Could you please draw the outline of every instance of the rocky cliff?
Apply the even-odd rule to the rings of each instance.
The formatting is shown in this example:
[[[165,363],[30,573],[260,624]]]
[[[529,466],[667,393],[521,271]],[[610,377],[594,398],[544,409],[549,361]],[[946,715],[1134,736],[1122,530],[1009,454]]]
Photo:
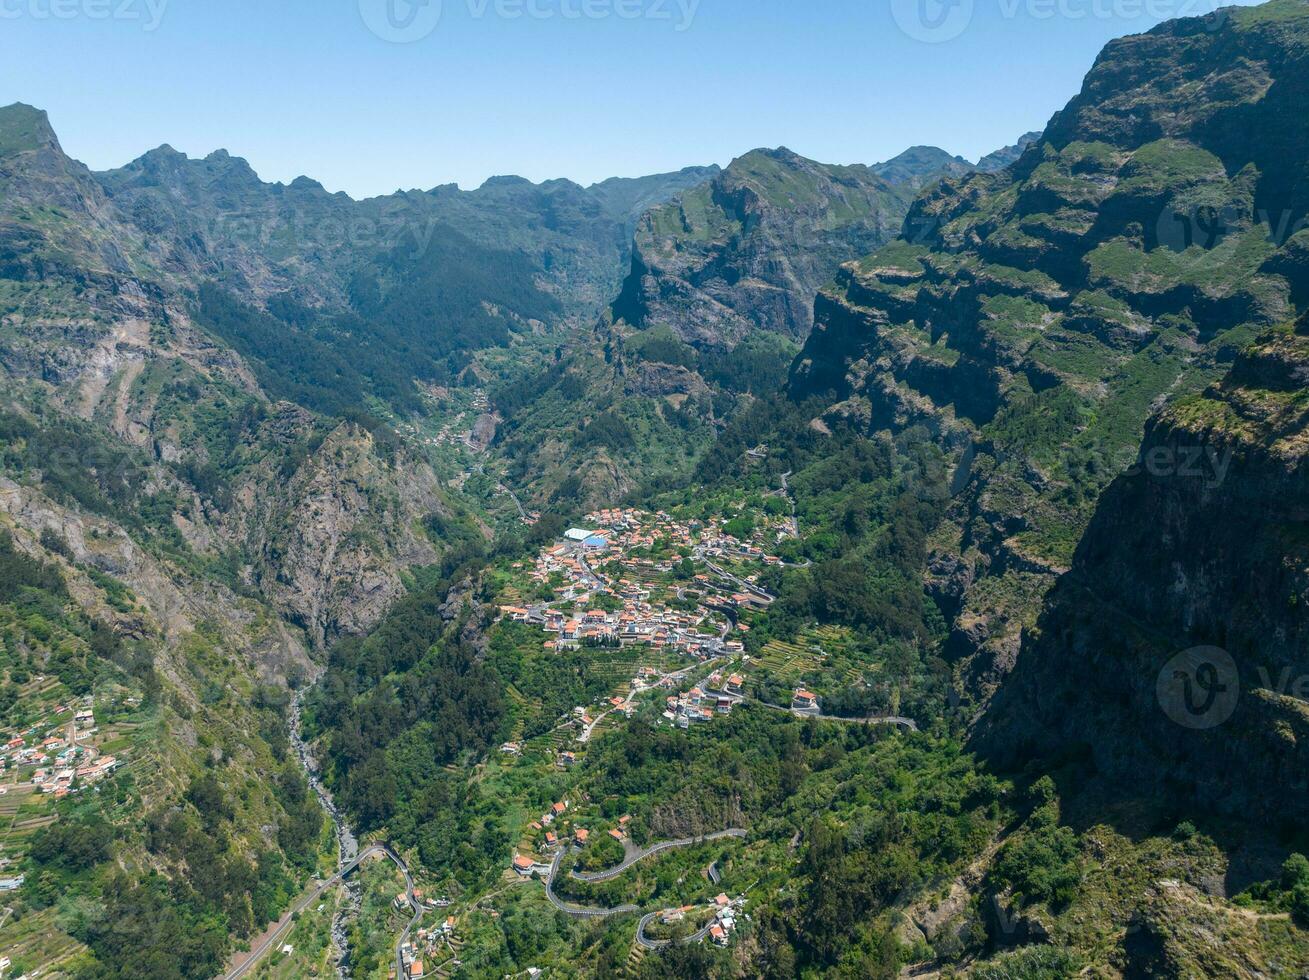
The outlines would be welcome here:
[[[394,441],[269,397],[257,369],[195,320],[195,280],[230,263],[240,267],[247,284],[276,278],[265,256],[236,242],[225,252],[203,239],[146,227],[140,211],[130,218],[90,172],[64,154],[43,113],[19,105],[0,112],[0,368],[7,382],[0,412],[19,431],[34,431],[64,465],[52,472],[39,456],[6,459],[4,475],[34,489],[83,485],[82,471],[97,472],[107,459],[132,459],[133,479],[105,494],[71,493],[82,510],[123,523],[133,507],[150,512],[137,537],[166,535],[187,562],[221,565],[225,575],[256,589],[318,643],[369,627],[402,590],[401,575],[409,566],[434,562],[441,548],[420,529],[428,515],[448,513],[449,503],[430,468]],[[235,214],[267,190],[241,162],[214,156],[198,171],[177,154],[159,154],[149,169],[155,186],[176,197],[178,212],[200,219],[208,212],[192,199],[226,195]]]
[[[928,585],[954,624],[951,650],[984,695],[1013,663],[1023,626],[1032,624],[1046,590],[1068,566],[1101,492],[1136,457],[1147,421],[1160,405],[1203,390],[1222,375],[1253,336],[1290,317],[1307,296],[1305,167],[1309,122],[1289,105],[1304,105],[1309,7],[1299,0],[1283,0],[1260,8],[1227,10],[1218,18],[1183,20],[1108,45],[1078,95],[1007,170],[945,179],[914,202],[901,239],[840,271],[836,286],[818,296],[815,329],[792,371],[792,394],[827,398],[826,423],[915,433],[945,448],[954,477],[947,519],[933,542]],[[1270,137],[1254,141],[1237,135],[1256,125]]]
[[[765,330],[800,339],[812,322],[812,297],[841,262],[885,242],[898,231],[912,191],[892,186],[865,166],[843,167],[820,164],[784,149],[756,150],[736,160],[710,183],[681,194],[676,200],[647,214],[637,226],[631,271],[614,308],[615,316],[639,327],[669,326],[688,343],[706,347],[735,347],[750,331]]]
[[[978,742],[1006,764],[1085,750],[1120,795],[1153,798],[1166,791],[1187,805],[1286,826],[1309,820],[1309,696],[1305,658],[1309,639],[1309,335],[1287,328],[1271,332],[1238,358],[1225,378],[1199,395],[1179,400],[1150,421],[1139,466],[1116,479],[1102,497],[1067,575],[1061,579],[983,726]]]

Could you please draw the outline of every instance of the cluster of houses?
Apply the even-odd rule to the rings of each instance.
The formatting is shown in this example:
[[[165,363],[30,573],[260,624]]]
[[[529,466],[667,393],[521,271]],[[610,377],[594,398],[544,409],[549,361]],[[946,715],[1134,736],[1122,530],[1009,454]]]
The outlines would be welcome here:
[[[665,513],[651,514],[627,508],[598,511],[586,516],[592,527],[570,529],[559,543],[541,553],[529,575],[535,584],[549,589],[553,598],[538,607],[504,606],[501,612],[511,620],[536,624],[556,637],[545,644],[549,648],[569,648],[591,643],[619,645],[646,644],[677,649],[687,655],[703,657],[741,651],[740,642],[725,642],[706,626],[716,614],[707,605],[698,604],[693,612],[675,608],[655,598],[648,582],[673,570],[687,552],[705,560],[732,558],[780,565],[780,560],[726,533],[719,522],[677,521]],[[711,594],[716,611],[767,604],[766,595],[745,580],[736,588],[720,589],[707,573],[696,574],[691,584],[702,596]],[[624,576],[613,582],[594,569],[592,561],[621,562]],[[673,557],[654,558],[648,554],[657,544],[671,548]],[[579,615],[571,610],[590,604],[597,606]],[[603,594],[609,601],[597,601]]]
[[[93,708],[81,708],[74,713],[71,744],[64,728],[51,730],[38,742],[39,727],[10,737],[0,750],[0,774],[4,774],[11,765],[15,768],[35,767],[30,779],[32,786],[47,794],[62,798],[79,787],[95,784],[117,769],[121,763],[112,756],[97,757],[77,743],[79,739],[93,735],[97,730]],[[56,716],[71,711],[68,705],[59,705],[54,709]]]
[[[120,763],[114,756],[103,756],[76,767],[65,765],[51,770],[39,769],[32,776],[32,784],[45,793],[52,794],[57,798],[61,798],[72,791],[75,779],[79,786],[95,784],[117,769]],[[70,753],[81,753],[81,749],[71,748],[59,756],[57,761],[61,763],[71,761],[68,757]]]
[[[701,687],[695,687],[686,693],[674,696],[669,696],[666,700],[666,709],[663,713],[664,719],[683,729],[688,728],[693,724],[711,721],[717,715],[729,715],[735,703],[734,699],[724,695],[709,695]]]
[[[542,834],[539,850],[542,854],[553,855],[570,845],[578,851],[587,846],[591,838],[591,830],[584,827],[572,827],[568,833],[560,825],[569,808],[567,801],[560,801],[538,820],[531,823],[528,828],[535,833]],[[551,865],[531,856],[516,853],[511,863],[512,870],[523,878],[531,878],[534,874],[545,878],[551,872]],[[620,843],[627,841],[628,829],[632,819],[629,814],[619,818],[618,825],[607,832],[609,836]]]
[[[732,901],[726,894],[720,894],[714,901],[714,916],[707,933],[708,937],[716,946],[725,947],[730,944],[730,937],[736,928],[739,914],[745,900],[741,898]],[[688,914],[697,911],[697,906],[684,906],[666,910],[660,914],[660,921],[666,925],[674,925],[685,920]]]
[[[704,686],[697,686],[684,693],[667,696],[662,716],[664,720],[685,730],[695,724],[711,721],[716,715],[728,715],[743,698],[745,678],[737,672],[725,677],[722,671],[716,671],[706,679]]]

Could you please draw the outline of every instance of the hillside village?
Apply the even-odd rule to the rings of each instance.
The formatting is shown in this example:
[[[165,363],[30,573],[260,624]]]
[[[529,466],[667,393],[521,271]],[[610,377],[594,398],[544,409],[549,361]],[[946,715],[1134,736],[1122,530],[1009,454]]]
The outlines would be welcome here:
[[[757,584],[757,571],[733,572],[728,565],[781,566],[782,560],[726,532],[722,520],[679,521],[665,513],[652,514],[628,508],[605,510],[586,515],[589,528],[576,528],[538,557],[529,578],[548,598],[528,606],[503,606],[502,613],[514,621],[535,624],[554,636],[551,648],[643,644],[671,648],[689,657],[701,659],[744,652],[743,643],[727,638],[739,624],[739,610],[766,607],[775,598]]]

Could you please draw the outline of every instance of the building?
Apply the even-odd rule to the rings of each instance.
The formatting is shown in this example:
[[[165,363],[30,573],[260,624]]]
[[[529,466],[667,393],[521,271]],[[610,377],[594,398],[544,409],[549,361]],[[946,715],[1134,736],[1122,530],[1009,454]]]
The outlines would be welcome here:
[[[797,690],[793,696],[792,709],[798,712],[802,712],[817,713],[820,709],[820,700],[818,696],[806,690]]]
[[[513,859],[512,868],[518,875],[524,878],[530,878],[534,873],[545,877],[550,871],[550,866],[533,860],[518,853]]]

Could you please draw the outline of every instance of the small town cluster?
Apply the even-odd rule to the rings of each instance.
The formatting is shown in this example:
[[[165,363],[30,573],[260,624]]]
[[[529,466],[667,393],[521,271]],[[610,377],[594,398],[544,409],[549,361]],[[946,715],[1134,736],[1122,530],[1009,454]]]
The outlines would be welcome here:
[[[12,770],[21,775],[18,783],[0,787],[0,793],[31,788],[60,798],[101,781],[121,764],[114,756],[101,755],[97,749],[88,743],[98,734],[94,711],[89,702],[83,706],[57,705],[53,711],[56,716],[72,713],[72,718],[67,724],[53,727],[38,725],[20,733],[10,733],[0,753],[0,778]]]
[[[699,659],[744,652],[742,642],[726,639],[733,629],[749,629],[737,619],[741,609],[766,607],[774,597],[757,584],[757,574],[738,574],[726,566],[733,564],[782,565],[782,560],[726,532],[722,520],[680,521],[663,512],[652,514],[631,509],[609,509],[587,515],[588,528],[569,529],[563,540],[541,553],[530,573],[531,582],[552,596],[532,605],[502,607],[503,614],[516,621],[536,624],[556,638],[546,642],[549,648],[642,644],[670,648]]]

